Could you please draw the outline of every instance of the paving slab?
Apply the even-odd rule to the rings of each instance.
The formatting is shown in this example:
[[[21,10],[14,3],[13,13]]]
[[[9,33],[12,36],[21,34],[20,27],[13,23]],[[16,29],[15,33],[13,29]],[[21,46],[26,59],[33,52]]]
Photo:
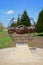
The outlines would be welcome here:
[[[27,46],[29,45],[23,44],[25,45],[21,45],[17,44],[16,47],[10,48],[0,49],[0,65],[43,65],[43,48],[37,48],[34,50],[31,49],[30,51],[30,47]]]

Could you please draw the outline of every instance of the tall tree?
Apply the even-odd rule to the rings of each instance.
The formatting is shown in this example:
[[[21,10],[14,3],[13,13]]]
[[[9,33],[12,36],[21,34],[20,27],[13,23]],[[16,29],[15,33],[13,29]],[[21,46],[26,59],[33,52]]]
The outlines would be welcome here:
[[[42,9],[39,14],[38,19],[36,26],[36,31],[39,32],[43,32],[43,9]]]
[[[21,24],[28,26],[30,26],[31,25],[29,15],[28,17],[27,11],[24,11],[21,17]]]
[[[17,26],[21,24],[21,20],[19,16],[18,17],[17,22]]]

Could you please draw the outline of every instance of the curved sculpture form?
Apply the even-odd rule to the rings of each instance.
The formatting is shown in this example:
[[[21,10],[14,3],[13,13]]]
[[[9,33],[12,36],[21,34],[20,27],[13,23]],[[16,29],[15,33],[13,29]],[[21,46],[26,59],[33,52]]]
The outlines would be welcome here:
[[[28,33],[28,27],[27,27],[23,25],[19,25],[19,26],[15,28],[15,32],[19,34],[23,34]]]
[[[33,25],[33,27],[31,26],[32,27],[28,27],[29,32],[31,33],[35,33],[36,29]]]
[[[8,29],[8,33],[11,34],[15,32],[18,34],[24,34],[29,32],[32,33],[33,32],[34,34],[35,30],[35,27],[31,27],[33,26],[29,27],[22,25],[17,26],[19,27],[9,27]]]
[[[13,27],[8,27],[8,34],[10,34],[14,33],[15,28]]]

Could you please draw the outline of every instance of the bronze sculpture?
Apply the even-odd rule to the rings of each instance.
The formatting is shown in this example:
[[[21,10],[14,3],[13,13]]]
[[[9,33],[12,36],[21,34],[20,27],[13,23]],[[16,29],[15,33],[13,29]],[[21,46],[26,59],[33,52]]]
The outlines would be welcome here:
[[[31,27],[29,27],[22,25],[20,25],[16,27],[9,27],[8,29],[8,33],[11,34],[15,32],[19,34],[24,34],[30,32],[30,33],[35,32],[35,27],[29,26]]]

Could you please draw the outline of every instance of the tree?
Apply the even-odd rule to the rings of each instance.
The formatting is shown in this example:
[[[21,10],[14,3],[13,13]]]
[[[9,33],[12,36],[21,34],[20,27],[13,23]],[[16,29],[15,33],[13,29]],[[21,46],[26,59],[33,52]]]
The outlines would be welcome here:
[[[0,31],[3,31],[4,26],[3,25],[0,21]]]
[[[21,20],[19,16],[18,17],[17,22],[17,26],[21,24]]]
[[[10,23],[10,27],[16,27],[17,25],[18,24],[14,21],[14,17],[12,18],[11,19],[9,25]]]
[[[17,23],[11,23],[10,27],[16,27],[17,25]]]
[[[21,17],[21,24],[28,26],[30,26],[31,25],[29,15],[28,17],[27,11],[24,11]]]
[[[36,31],[39,32],[43,32],[43,9],[42,9],[39,14],[38,20],[36,26]]]

